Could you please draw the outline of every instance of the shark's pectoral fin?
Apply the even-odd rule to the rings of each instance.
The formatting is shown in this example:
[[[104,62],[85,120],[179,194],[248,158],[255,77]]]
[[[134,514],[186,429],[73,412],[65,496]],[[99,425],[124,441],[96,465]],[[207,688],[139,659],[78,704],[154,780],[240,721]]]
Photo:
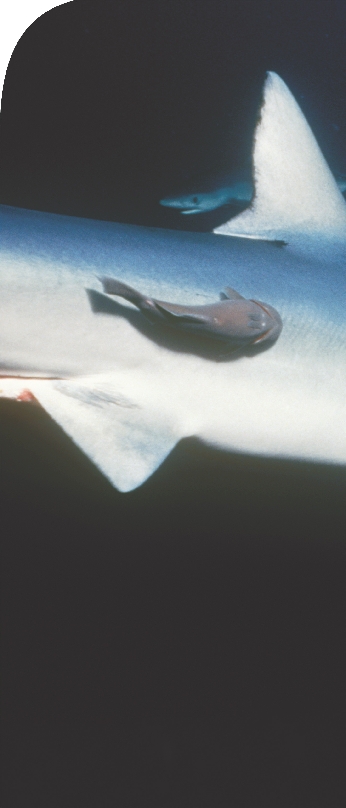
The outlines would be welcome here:
[[[342,195],[306,119],[285,83],[277,74],[269,71],[264,85],[263,100],[254,137],[253,154],[253,177],[255,192],[251,205],[245,211],[214,230],[218,234],[285,241],[289,243],[301,237],[344,237],[346,230],[346,205]]]
[[[160,410],[153,397],[146,400],[143,388],[135,389],[116,374],[108,374],[65,380],[46,380],[36,379],[30,380],[30,391],[49,414],[109,479],[116,488],[123,492],[129,491],[139,486],[152,474],[174,447],[182,435],[177,424],[173,424]]]
[[[168,304],[155,301],[155,305],[158,310],[166,317],[168,322],[170,319],[174,320],[175,324],[181,323],[204,324],[208,321],[208,317],[192,312],[188,312],[181,311],[172,304],[172,307]]]

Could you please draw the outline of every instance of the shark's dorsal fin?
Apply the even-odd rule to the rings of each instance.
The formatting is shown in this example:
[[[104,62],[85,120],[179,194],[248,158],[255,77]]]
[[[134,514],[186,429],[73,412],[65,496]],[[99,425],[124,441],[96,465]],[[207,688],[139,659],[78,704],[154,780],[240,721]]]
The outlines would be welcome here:
[[[302,235],[312,236],[316,234],[328,237],[346,236],[346,203],[310,128],[300,108],[284,82],[277,74],[269,71],[265,82],[259,120],[255,131],[253,150],[253,175],[255,190],[254,198],[249,208],[213,231],[218,234],[271,239],[283,239],[289,242]]]
[[[26,379],[24,383],[17,379],[16,388],[25,387],[79,447],[120,492],[127,492],[142,484],[159,466],[174,447],[182,435],[178,425],[161,412],[154,396],[148,399],[133,384],[133,380],[114,373],[74,378],[64,380]]]

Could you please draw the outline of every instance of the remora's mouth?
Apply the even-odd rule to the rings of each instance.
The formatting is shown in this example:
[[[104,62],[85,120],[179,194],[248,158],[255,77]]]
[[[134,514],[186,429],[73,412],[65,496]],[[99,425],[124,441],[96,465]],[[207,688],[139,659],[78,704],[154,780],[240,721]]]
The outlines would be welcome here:
[[[267,315],[277,323],[281,325],[282,325],[282,321],[280,316],[276,309],[268,304],[265,304],[261,301],[256,301],[258,300],[254,301],[267,313]]]
[[[261,301],[253,300],[267,315],[269,319],[269,328],[261,335],[255,339],[253,344],[264,341],[268,339],[271,341],[276,341],[280,334],[282,330],[283,324],[281,317],[278,311],[273,307],[269,304],[265,304]]]

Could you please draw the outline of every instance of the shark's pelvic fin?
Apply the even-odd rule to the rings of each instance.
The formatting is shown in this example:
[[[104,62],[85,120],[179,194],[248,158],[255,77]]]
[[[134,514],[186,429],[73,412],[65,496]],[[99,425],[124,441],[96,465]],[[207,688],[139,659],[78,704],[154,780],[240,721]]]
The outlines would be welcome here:
[[[302,236],[346,237],[346,203],[309,126],[296,101],[282,79],[273,72],[269,72],[265,82],[259,120],[255,131],[253,150],[253,176],[255,192],[252,204],[242,213],[213,231],[218,234],[286,240],[290,242]]]
[[[66,380],[16,379],[11,396],[20,399],[18,389],[25,387],[52,417],[118,490],[125,492],[132,490],[142,484],[164,460],[182,436],[178,424],[173,425],[173,419],[162,413],[154,395],[146,400],[142,387],[138,392],[132,378],[126,379],[110,373],[86,377],[79,377]]]

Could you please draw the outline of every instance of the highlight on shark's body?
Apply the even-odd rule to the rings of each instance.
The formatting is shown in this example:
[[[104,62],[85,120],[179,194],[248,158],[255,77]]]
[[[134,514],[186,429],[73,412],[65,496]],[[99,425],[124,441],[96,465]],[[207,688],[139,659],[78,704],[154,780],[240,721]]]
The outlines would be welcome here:
[[[180,214],[196,214],[205,213],[227,205],[243,207],[251,203],[254,193],[254,186],[252,181],[238,174],[229,176],[207,177],[174,194],[160,199],[160,205],[177,210]],[[346,176],[336,172],[335,179],[341,193],[346,194]]]
[[[2,310],[0,321],[0,395],[39,403],[120,491],[132,491],[150,476],[182,438],[193,436],[210,445],[229,451],[331,463],[346,463],[346,334],[345,307],[346,203],[300,108],[283,81],[273,72],[267,74],[253,148],[255,193],[251,205],[210,233],[182,232],[64,216],[0,206],[0,290]],[[182,344],[195,331],[218,341],[220,312],[227,314],[226,325],[236,340],[249,339],[252,316],[254,339],[268,340],[269,350],[242,349],[232,361],[220,362],[195,350],[185,350]],[[187,337],[156,338],[157,331],[169,321],[171,329],[182,330]],[[231,282],[245,297],[227,288],[228,299],[215,303],[215,293]],[[154,327],[143,325],[144,315],[153,317]],[[108,295],[122,295],[121,303]]]

